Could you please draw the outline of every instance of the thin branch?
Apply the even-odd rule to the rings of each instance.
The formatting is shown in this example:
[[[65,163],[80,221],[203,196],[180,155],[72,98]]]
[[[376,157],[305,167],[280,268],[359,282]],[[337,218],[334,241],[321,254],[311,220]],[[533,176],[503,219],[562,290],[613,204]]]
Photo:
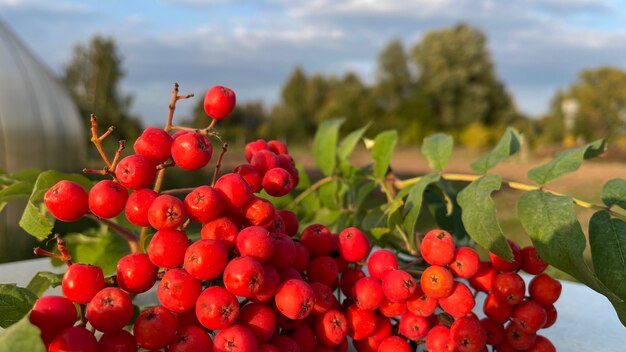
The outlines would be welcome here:
[[[59,234],[55,234],[55,239],[57,243],[57,249],[59,252],[59,254],[53,253],[44,249],[37,247],[33,251],[35,255],[51,257],[59,260],[65,263],[68,267],[72,265],[71,256],[68,249],[67,249],[65,241],[61,238]]]
[[[138,240],[137,235],[129,231],[125,228],[120,225],[113,222],[107,219],[101,218],[96,216],[92,214],[87,214],[86,217],[96,221],[100,222],[115,232],[127,241],[132,253],[138,253]]]
[[[119,140],[119,145],[114,157],[114,159],[110,167],[110,171],[114,171],[121,156],[121,154],[125,147],[125,140]]]
[[[287,205],[286,209],[291,209],[309,195],[324,185],[333,181],[336,180],[336,176],[328,176],[319,180],[313,184],[301,193],[293,200]]]
[[[184,194],[189,193],[196,189],[196,187],[189,187],[185,188],[180,188],[165,190],[160,194],[167,194],[171,195],[180,194]]]
[[[222,145],[221,151],[218,157],[215,168],[212,182],[212,186],[216,186],[215,185],[222,163],[223,155],[227,152],[228,146],[227,142]]]
[[[99,137],[97,129],[98,128],[96,116],[92,113],[90,119],[91,123],[91,141],[94,145],[98,151],[107,168],[111,169],[112,164],[104,151],[101,142],[115,129],[112,125],[103,135]]]

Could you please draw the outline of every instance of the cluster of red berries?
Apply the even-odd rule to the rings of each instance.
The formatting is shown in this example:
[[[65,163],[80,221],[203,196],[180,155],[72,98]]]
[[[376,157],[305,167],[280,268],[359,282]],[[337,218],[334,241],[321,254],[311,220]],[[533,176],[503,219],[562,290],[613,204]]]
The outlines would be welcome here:
[[[135,154],[119,160],[112,179],[100,181],[88,192],[74,182],[62,181],[49,189],[43,201],[51,214],[61,221],[75,221],[89,213],[104,219],[124,213],[130,223],[155,230],[145,253],[132,253],[119,260],[115,277],[107,279],[98,266],[71,263],[62,279],[63,296],[45,296],[37,301],[29,318],[40,330],[48,351],[134,351],[138,349],[179,351],[284,352],[347,351],[350,338],[357,351],[405,352],[424,342],[427,351],[486,351],[489,344],[499,351],[554,351],[552,343],[535,332],[552,324],[557,316],[553,304],[560,294],[560,284],[542,272],[546,266],[531,246],[522,250],[511,242],[516,261],[509,263],[493,255],[490,262],[481,263],[475,251],[469,247],[456,248],[452,236],[444,230],[432,230],[422,238],[420,249],[424,264],[421,272],[399,266],[397,255],[387,249],[372,251],[372,246],[364,232],[352,226],[335,235],[323,224],[310,225],[300,231],[297,216],[289,210],[279,209],[258,194],[263,190],[275,198],[286,195],[298,184],[298,172],[286,147],[282,142],[258,140],[245,145],[246,162],[218,179],[213,186],[205,185],[194,188],[183,199],[151,190],[158,166],[169,161],[186,171],[204,167],[211,160],[212,146],[206,135],[196,132],[178,132],[172,136],[163,130],[147,128],[134,144]],[[226,117],[234,105],[233,92],[222,87],[210,90],[205,98],[205,111],[216,119]],[[134,319],[131,295],[141,294],[156,286],[159,305],[145,309]],[[475,296],[469,288],[488,293],[483,310],[487,317],[481,320],[474,314]],[[185,229],[190,220],[201,224],[201,238],[191,244]],[[527,298],[523,278],[516,272],[521,269],[537,276],[531,281]]]

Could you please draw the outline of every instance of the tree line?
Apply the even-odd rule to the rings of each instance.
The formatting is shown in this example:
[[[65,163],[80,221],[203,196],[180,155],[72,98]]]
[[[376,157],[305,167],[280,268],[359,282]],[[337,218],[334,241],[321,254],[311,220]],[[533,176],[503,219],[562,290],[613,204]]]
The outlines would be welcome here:
[[[392,40],[378,53],[375,81],[367,85],[354,71],[339,75],[307,72],[296,66],[282,86],[279,103],[267,108],[262,102],[240,102],[230,118],[219,125],[225,138],[242,143],[252,138],[279,138],[293,143],[311,138],[319,122],[333,117],[344,117],[346,130],[358,128],[371,121],[370,131],[374,133],[387,129],[397,129],[404,143],[419,143],[423,137],[436,131],[448,132],[468,146],[481,147],[494,143],[507,125],[514,125],[536,143],[561,143],[568,135],[587,140],[603,137],[616,138],[624,133],[626,122],[626,71],[613,67],[601,67],[582,70],[572,86],[555,92],[548,112],[540,118],[529,118],[518,111],[510,94],[498,76],[487,46],[487,37],[481,30],[463,23],[451,27],[430,31],[408,49],[399,39]],[[140,119],[128,112],[133,97],[119,93],[119,82],[124,75],[119,54],[112,39],[96,37],[87,45],[78,45],[65,71],[64,79],[84,117],[94,112],[107,125],[118,125],[117,137],[130,140],[135,139],[141,128]],[[187,122],[193,126],[206,127],[206,118],[200,98]],[[570,131],[565,130],[564,100],[575,101],[576,105]]]

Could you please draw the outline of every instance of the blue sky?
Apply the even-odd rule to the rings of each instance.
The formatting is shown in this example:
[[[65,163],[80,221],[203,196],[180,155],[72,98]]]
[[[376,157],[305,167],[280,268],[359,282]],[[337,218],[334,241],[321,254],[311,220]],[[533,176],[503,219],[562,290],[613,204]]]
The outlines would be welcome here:
[[[622,1],[594,0],[526,0],[508,1],[486,0],[317,0],[300,1],[280,0],[165,0],[155,1],[133,0],[0,0],[0,16],[54,72],[60,73],[70,57],[73,45],[87,42],[95,33],[112,37],[119,47],[126,76],[122,83],[123,90],[134,95],[133,112],[139,113],[148,124],[162,124],[166,115],[169,96],[173,82],[179,81],[182,92],[193,92],[200,96],[209,87],[217,84],[229,86],[237,92],[239,101],[260,99],[270,104],[278,100],[281,86],[296,64],[309,73],[342,73],[348,70],[356,71],[366,82],[374,81],[377,53],[393,38],[401,38],[408,49],[428,31],[453,25],[463,21],[484,31],[498,73],[522,112],[535,115],[545,112],[555,91],[572,83],[581,69],[603,65],[611,65],[626,69],[626,3]],[[193,103],[179,104],[179,116],[188,115]]]

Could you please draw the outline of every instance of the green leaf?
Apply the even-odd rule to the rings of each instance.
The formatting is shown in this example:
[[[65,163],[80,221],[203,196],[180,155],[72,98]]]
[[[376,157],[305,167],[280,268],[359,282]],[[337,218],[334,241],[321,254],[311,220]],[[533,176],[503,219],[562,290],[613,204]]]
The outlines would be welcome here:
[[[321,186],[318,190],[321,208],[322,207],[328,208],[334,210],[339,210],[341,206],[338,195],[339,186],[337,182],[330,182]]]
[[[336,151],[339,132],[339,129],[345,120],[344,118],[336,118],[334,119],[326,120],[321,123],[320,124],[314,138],[313,145],[313,154],[317,165],[324,175],[328,176],[333,173],[336,163]]]
[[[582,147],[566,150],[558,154],[554,159],[547,163],[530,170],[528,173],[528,178],[541,185],[543,185],[550,181],[568,173],[575,171],[579,168],[583,160],[592,158],[604,152],[606,148],[606,141],[601,139],[588,144]]]
[[[116,270],[117,261],[130,252],[128,243],[119,236],[107,231],[102,231],[99,235],[92,236],[88,235],[75,233],[64,236],[65,241],[74,262],[78,262],[86,264],[93,264],[101,267],[105,275],[113,274]]]
[[[385,227],[376,227],[370,229],[370,232],[375,239],[378,240],[379,240],[384,236],[390,233],[390,229]]]
[[[40,173],[33,188],[19,223],[20,227],[33,236],[39,239],[46,238],[50,233],[53,227],[53,223],[46,216],[43,208],[43,198],[47,190],[61,180],[69,180],[78,183],[87,190],[91,187],[91,181],[83,175],[75,174],[66,174],[51,170]]]
[[[365,125],[365,126],[354,131],[347,135],[343,139],[339,144],[337,152],[340,161],[347,161],[349,157],[360,140],[367,129],[371,126],[371,122]]]
[[[421,149],[421,153],[427,158],[430,169],[436,172],[439,172],[447,165],[452,153],[453,145],[453,138],[449,135],[441,133],[438,133],[424,138]]]
[[[394,129],[389,131],[384,131],[377,135],[374,140],[374,145],[372,148],[372,158],[374,162],[374,174],[376,178],[383,179],[386,175],[392,155],[398,140],[398,133]]]
[[[4,202],[19,198],[24,198],[28,197],[31,193],[34,185],[32,182],[24,181],[18,181],[0,190],[0,202]]]
[[[524,193],[519,199],[517,205],[518,217],[541,257],[553,266],[569,274],[593,289],[605,295],[610,298],[620,300],[598,278],[585,262],[583,255],[586,245],[586,239],[576,215],[573,205],[573,198],[566,196],[560,196],[538,190]]]
[[[593,266],[598,277],[609,289],[623,299],[626,299],[626,222],[619,219],[611,219],[610,215],[605,211],[599,211],[592,216],[589,226],[589,238],[592,256]]]
[[[26,168],[28,169],[23,169],[15,171],[11,175],[12,178],[19,181],[24,181],[32,183],[35,183],[39,175],[42,171],[40,169],[30,168]]]
[[[5,328],[17,322],[25,316],[31,309],[38,297],[28,290],[22,287],[18,287],[14,284],[0,284],[0,327]]]
[[[426,188],[431,184],[439,181],[440,177],[436,174],[429,174],[422,177],[411,187],[403,208],[404,222],[404,229],[410,239],[414,239],[413,233],[414,235],[417,225],[417,220],[422,209],[423,195]]]
[[[368,231],[373,228],[382,227],[387,224],[384,223],[385,218],[385,214],[381,208],[373,208],[366,214],[362,221],[361,227],[364,231]]]
[[[609,298],[609,300],[613,306],[615,310],[622,325],[626,327],[626,301],[621,301],[614,299]]]
[[[608,181],[604,186],[601,193],[601,197],[604,203],[609,207],[617,205],[623,209],[626,209],[626,179],[615,178]]]
[[[494,167],[503,160],[516,153],[519,149],[521,145],[521,140],[519,132],[513,128],[508,127],[504,134],[496,146],[488,153],[478,160],[471,164],[471,168],[477,173],[485,173]]]
[[[485,175],[466,186],[463,190],[458,193],[457,200],[462,210],[462,220],[467,232],[473,240],[486,249],[504,259],[511,262],[514,258],[511,249],[498,222],[495,205],[491,197],[491,193],[500,189],[501,185],[501,175]]]
[[[50,272],[42,271],[35,274],[29,283],[26,288],[40,298],[46,290],[51,287],[56,287],[61,285],[62,278],[63,274],[57,274]]]
[[[45,352],[46,349],[40,336],[40,330],[30,322],[27,316],[25,316],[18,322],[8,328],[0,334],[0,351],[17,351],[40,352]]]

